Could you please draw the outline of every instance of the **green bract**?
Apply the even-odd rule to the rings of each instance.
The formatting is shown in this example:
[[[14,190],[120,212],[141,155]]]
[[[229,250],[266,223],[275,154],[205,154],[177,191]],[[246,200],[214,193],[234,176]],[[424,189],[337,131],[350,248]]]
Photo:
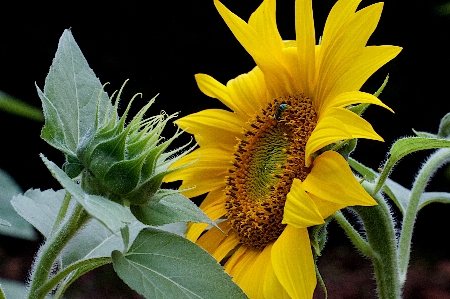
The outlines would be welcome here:
[[[167,168],[180,156],[170,158],[183,148],[167,153],[163,153],[173,140],[182,133],[178,130],[173,137],[165,141],[161,134],[167,122],[177,114],[168,115],[163,112],[159,115],[144,118],[144,114],[154,102],[154,98],[137,113],[127,126],[125,121],[133,101],[138,94],[133,97],[122,117],[118,117],[118,105],[123,86],[116,98],[115,104],[111,109],[107,109],[104,116],[98,116],[99,108],[94,124],[80,140],[76,150],[76,159],[72,158],[65,163],[64,170],[72,177],[78,176],[81,171],[83,188],[88,193],[101,195],[118,202],[126,204],[143,204],[150,200],[160,187],[164,176],[173,171]],[[98,119],[104,119],[101,123]]]

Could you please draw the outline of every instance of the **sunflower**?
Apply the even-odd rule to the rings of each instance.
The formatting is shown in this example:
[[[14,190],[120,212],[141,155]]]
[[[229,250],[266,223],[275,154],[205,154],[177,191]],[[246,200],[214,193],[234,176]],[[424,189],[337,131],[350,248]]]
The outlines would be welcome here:
[[[205,231],[207,224],[190,224],[187,233],[189,239],[196,242],[224,264],[225,269],[250,298],[311,298],[316,285],[315,267],[307,227],[324,224],[324,219],[343,207],[356,205],[369,206],[377,204],[357,181],[344,158],[336,151],[325,151],[324,147],[343,140],[358,138],[382,140],[369,123],[345,107],[360,103],[375,104],[391,110],[373,95],[359,91],[364,82],[378,69],[397,55],[402,49],[394,46],[366,46],[367,40],[375,29],[381,15],[383,3],[378,3],[357,11],[359,0],[339,0],[331,10],[325,26],[320,45],[316,45],[311,0],[296,0],[296,41],[283,41],[277,29],[275,15],[275,0],[265,0],[251,16],[247,24],[218,1],[214,0],[215,6],[236,38],[253,58],[256,64],[254,69],[231,80],[225,86],[206,74],[197,74],[195,78],[201,91],[208,96],[218,99],[231,110],[210,109],[189,115],[176,121],[177,125],[195,136],[199,148],[178,161],[179,166],[194,161],[192,165],[166,177],[166,181],[182,180],[181,189],[189,188],[185,193],[189,198],[208,193],[201,205],[202,210],[214,220],[218,220],[221,231],[215,228]]]

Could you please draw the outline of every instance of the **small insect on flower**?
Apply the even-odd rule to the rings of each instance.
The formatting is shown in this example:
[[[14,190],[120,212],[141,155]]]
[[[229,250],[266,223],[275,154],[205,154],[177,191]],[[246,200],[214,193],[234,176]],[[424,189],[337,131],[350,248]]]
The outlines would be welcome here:
[[[284,110],[286,110],[288,107],[288,105],[284,103],[283,103],[279,105],[275,114],[274,117],[276,120],[280,120],[280,118]]]

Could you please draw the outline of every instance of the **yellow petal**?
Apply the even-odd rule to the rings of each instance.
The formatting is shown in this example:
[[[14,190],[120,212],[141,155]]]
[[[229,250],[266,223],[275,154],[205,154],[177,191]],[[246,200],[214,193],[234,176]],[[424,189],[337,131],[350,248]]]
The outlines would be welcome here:
[[[223,184],[217,188],[210,191],[206,197],[199,206],[205,214],[214,221],[218,220],[220,218],[226,214],[225,202],[226,198],[225,192],[223,191],[224,187]],[[197,223],[189,223],[188,228],[186,232],[186,238],[194,242],[198,239],[200,235],[204,232],[208,225],[209,224]]]
[[[244,138],[244,135],[242,134],[243,128],[247,126],[236,114],[220,109],[207,109],[184,117],[177,120],[175,122],[179,127],[194,135],[200,146],[214,145],[228,149],[233,149],[236,143],[236,138]]]
[[[307,229],[303,228],[296,228],[288,225],[280,236],[276,241],[273,246],[271,254],[273,270],[280,283],[291,297],[297,299],[312,298],[314,290],[316,286],[316,273]]]
[[[240,99],[232,98],[229,94],[227,87],[210,76],[205,74],[196,74],[195,79],[200,90],[206,95],[210,97],[215,98],[221,101],[222,103],[235,112],[241,117],[246,114],[240,106]]]
[[[361,117],[351,111],[344,108],[334,107],[326,110],[323,117],[331,117],[336,119],[344,123],[348,131],[352,134],[352,138],[363,138],[381,141],[383,140],[374,130],[370,123]]]
[[[258,257],[260,255],[261,251],[242,245],[233,253],[233,254],[228,260],[225,264],[224,267],[227,273],[233,277],[233,281],[239,284],[239,283],[245,275],[247,271]]]
[[[308,140],[306,145],[305,156],[305,164],[308,168],[312,161],[311,155],[315,152],[324,147],[335,142],[342,140],[348,139],[352,139],[352,134],[348,130],[345,124],[339,120],[333,117],[323,117],[317,125],[312,134]]]
[[[353,16],[361,0],[338,0],[335,4],[328,15],[324,29],[322,40],[322,44],[326,47],[349,18]]]
[[[315,33],[312,6],[311,0],[305,1],[295,1],[295,9],[296,15],[295,20],[296,34],[298,58],[300,74],[299,75],[303,80],[302,88],[307,96],[311,96],[311,92],[315,73]]]
[[[257,63],[260,62],[264,65],[267,64],[277,64],[277,61],[270,49],[267,45],[263,39],[253,27],[249,25],[240,18],[230,11],[221,3],[217,0],[213,0],[216,8],[236,38],[247,51],[254,59]]]
[[[289,299],[291,298],[284,288],[278,280],[273,269],[272,262],[270,261],[267,266],[267,268],[265,274],[263,291],[264,293],[264,298],[270,299],[269,298]],[[266,247],[268,247],[273,245],[269,245]]]
[[[283,47],[283,42],[277,28],[275,12],[276,12],[276,4],[275,0],[264,0],[254,13],[250,17],[248,23],[259,35],[264,41],[269,49],[269,51],[275,55],[280,60],[281,50]]]
[[[318,197],[313,194],[309,193],[308,195],[312,198],[320,213],[324,220],[325,219],[332,215],[337,211],[340,210],[346,206],[342,204],[339,204],[324,200],[322,198]]]
[[[194,242],[198,241],[197,240],[200,236],[205,230],[209,225],[210,224],[200,223],[189,223],[186,232],[186,238],[191,241]]]
[[[266,84],[270,85],[269,90],[286,91],[291,92],[292,90],[291,82],[287,76],[287,72],[274,53],[272,53],[270,48],[256,30],[230,11],[221,3],[217,0],[213,0],[218,11],[236,38],[246,50],[253,58],[256,63],[261,69],[266,77]]]
[[[313,200],[310,198],[301,185],[301,181],[295,178],[287,197],[284,209],[284,214],[282,222],[284,224],[288,224],[294,227],[299,228],[304,228],[325,223],[323,218]]]
[[[179,188],[180,190],[185,189],[194,188],[189,190],[184,191],[183,194],[188,197],[192,197],[200,195],[215,189],[224,187],[224,177],[228,174],[228,170],[231,164],[231,152],[218,148],[209,148],[199,148],[179,160],[173,164],[173,167],[177,167],[183,165],[192,163],[189,167],[183,168],[169,174],[164,178],[164,182],[170,182],[178,180],[183,180],[182,184]]]
[[[257,112],[266,107],[268,101],[267,97],[265,81],[264,80],[264,76],[259,68],[255,67],[252,71],[246,74],[242,74],[232,80],[228,81],[227,86],[231,98],[239,105],[239,109],[245,113],[245,121],[254,116]]]
[[[374,104],[385,108],[393,112],[395,112],[386,105],[373,95],[364,92],[356,91],[351,91],[349,92],[345,92],[340,94],[327,103],[322,107],[322,111],[326,111],[329,107],[346,107],[355,104],[363,103]],[[318,115],[321,115],[320,111]]]
[[[219,262],[232,250],[240,243],[235,233],[232,232],[228,221],[225,221],[218,224],[218,225],[222,230],[223,232],[219,231],[217,228],[213,227],[198,239],[197,244],[207,251]]]
[[[339,153],[332,151],[327,151],[315,159],[311,171],[302,183],[302,187],[308,192],[324,200],[347,206],[361,205],[362,206],[371,206],[376,205],[375,201],[365,190],[356,179],[346,161]]]
[[[372,125],[356,114],[344,108],[339,108],[333,107],[326,110],[323,114],[319,116],[319,122],[307,142],[305,154],[306,159],[305,160],[306,166],[309,166],[312,160],[311,155],[318,150],[328,145],[341,140],[356,138],[364,138],[382,141],[384,140],[373,130]]]
[[[251,265],[249,265],[247,269],[241,274],[236,282],[248,296],[250,298],[264,298],[264,290],[265,276],[267,268],[270,263],[271,255],[271,246],[269,245],[264,248],[257,257]]]
[[[361,51],[366,44],[368,39],[375,29],[380,18],[383,5],[382,3],[377,3],[359,11],[344,24],[342,30],[336,33],[335,37],[326,47],[322,45],[323,54],[321,63],[317,89],[316,88],[315,98],[321,101],[326,99],[336,81],[350,68],[358,56],[354,53],[360,53],[356,51]]]
[[[331,87],[330,91],[324,102],[327,102],[341,93],[351,90],[359,90],[361,87],[372,74],[382,66],[397,56],[402,49],[401,47],[391,46],[371,46],[369,47],[365,47],[353,62],[349,68],[336,81]]]

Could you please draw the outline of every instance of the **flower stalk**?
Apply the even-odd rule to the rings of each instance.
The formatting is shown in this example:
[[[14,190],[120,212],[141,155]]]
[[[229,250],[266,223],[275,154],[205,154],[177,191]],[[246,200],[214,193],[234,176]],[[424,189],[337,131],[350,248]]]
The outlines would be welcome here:
[[[409,201],[403,220],[398,247],[398,253],[400,278],[402,285],[405,281],[410,257],[412,235],[419,205],[420,198],[424,191],[426,186],[438,168],[450,161],[450,149],[439,149],[429,157],[420,170],[413,184]]]
[[[381,299],[386,299],[401,298],[402,286],[400,279],[397,258],[397,242],[395,230],[395,222],[392,216],[390,208],[388,204],[378,192],[373,197],[379,205],[371,207],[364,207],[356,206],[352,208],[360,217],[365,229],[368,245],[372,249],[374,254],[372,256],[368,256],[371,260],[373,265],[377,284],[378,296]],[[374,185],[367,182],[363,182],[362,186],[366,189],[369,194],[372,194]]]
[[[47,294],[47,290],[41,287],[46,284],[56,259],[63,249],[64,247],[89,218],[89,216],[81,205],[77,204],[73,212],[67,221],[53,234],[49,238],[45,243],[38,254],[36,263],[32,274],[28,297],[30,299],[37,299],[44,298]]]

